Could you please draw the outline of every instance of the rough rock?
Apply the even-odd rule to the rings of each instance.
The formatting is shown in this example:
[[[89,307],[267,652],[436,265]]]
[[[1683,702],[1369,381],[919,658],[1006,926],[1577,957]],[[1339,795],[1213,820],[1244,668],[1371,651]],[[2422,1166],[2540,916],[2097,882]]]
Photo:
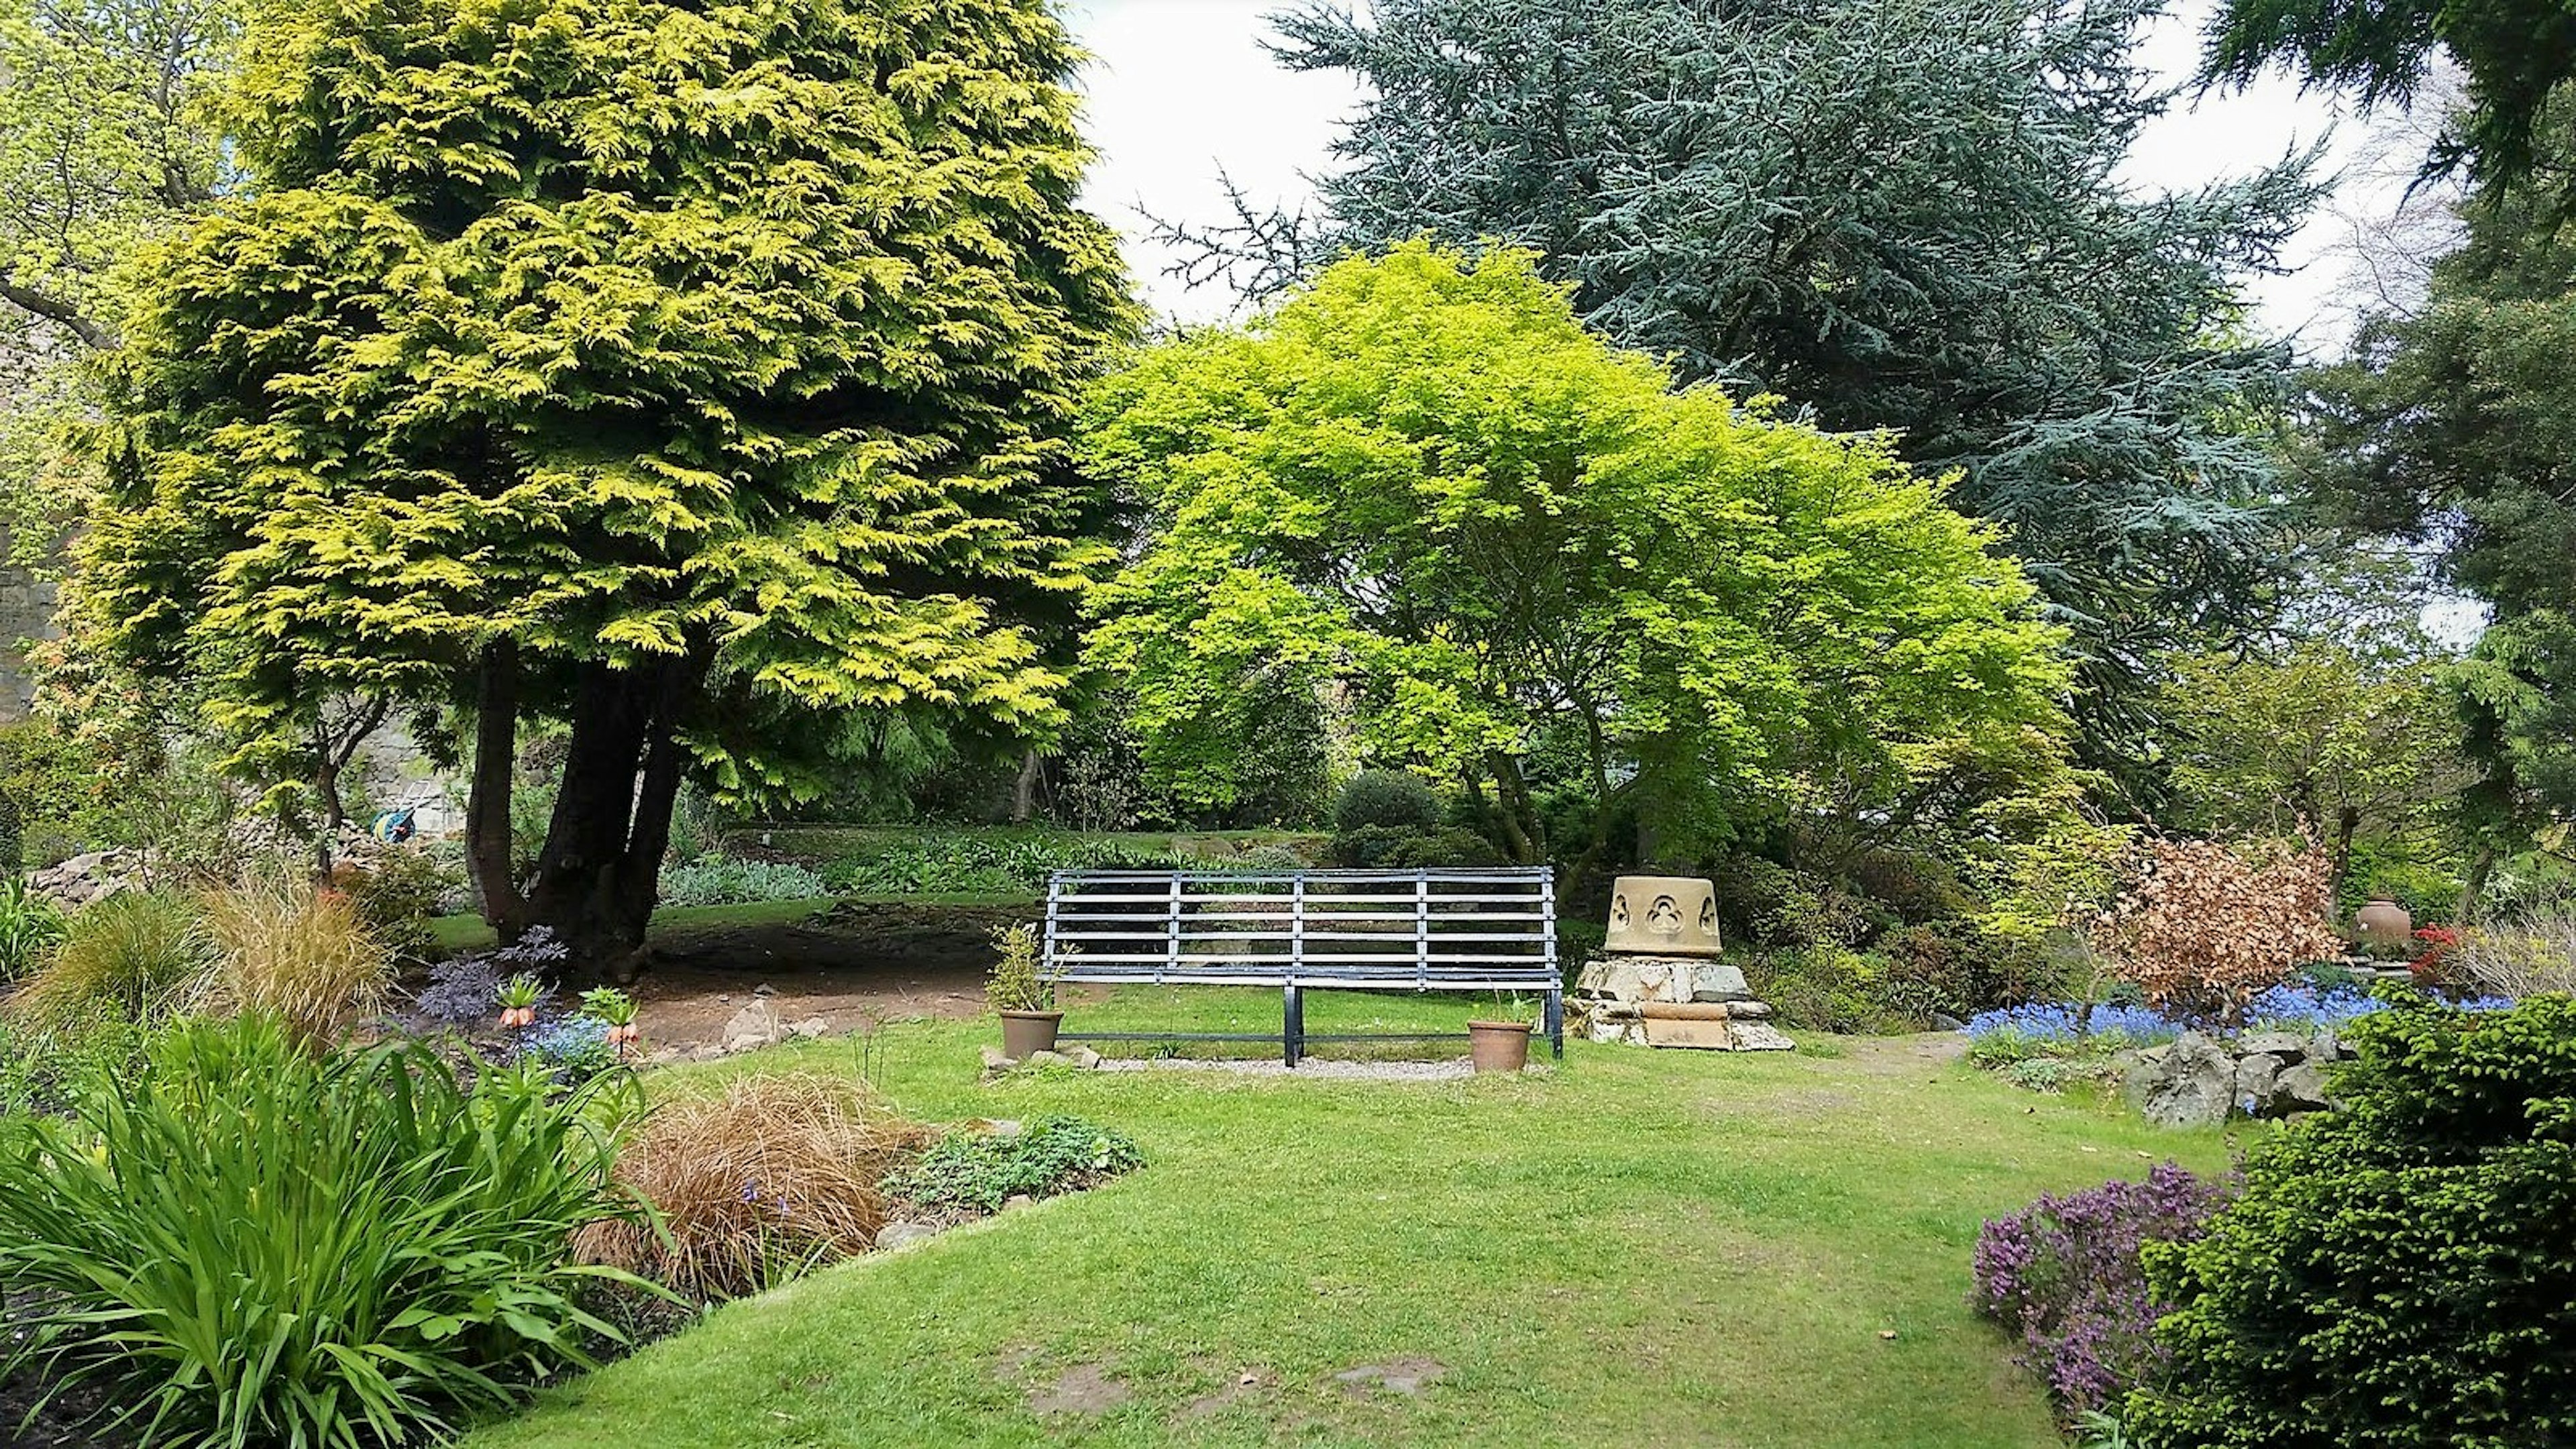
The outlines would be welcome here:
[[[1002,1206],[1005,1211],[1033,1206],[1037,1200],[1034,1195],[1022,1193],[1012,1195],[1006,1198]]]
[[[77,910],[133,886],[141,864],[129,852],[119,848],[76,855],[56,864],[27,874],[28,889],[65,909]]]
[[[1751,994],[1745,977],[1740,967],[1721,961],[1698,961],[1688,972],[1690,999],[1697,1002],[1738,1002],[1750,1000]]]
[[[752,1050],[774,1044],[783,1038],[784,1029],[775,1012],[765,1000],[756,1000],[738,1011],[727,1023],[722,1034],[725,1050],[730,1053]]]
[[[2331,1026],[2321,1026],[2316,1031],[2306,1054],[2309,1059],[2321,1063],[2332,1062],[2340,1059],[2346,1054],[2346,1050],[2336,1029]]]
[[[884,1225],[875,1236],[874,1245],[877,1250],[888,1251],[936,1236],[942,1230],[935,1224],[912,1221],[893,1221]]]
[[[1014,1059],[1008,1056],[997,1047],[987,1044],[981,1048],[982,1067],[986,1075],[997,1075],[1007,1072],[1017,1065]]]
[[[817,1039],[830,1034],[830,1022],[825,1018],[816,1014],[786,1026],[786,1032],[790,1037],[798,1039]]]
[[[2282,1072],[2277,1083],[2276,1102],[2285,1109],[2318,1109],[2331,1105],[2323,1067],[2314,1062],[2304,1062]]]
[[[2235,1103],[2236,1061],[2222,1045],[2199,1032],[2188,1032],[2175,1041],[2160,1059],[2143,1059],[2127,1081],[2129,1095],[2149,1121],[2169,1128],[2223,1123]]]
[[[1775,1009],[1767,1003],[1753,1000],[1734,1001],[1728,1004],[1728,1014],[1731,1021],[1766,1021],[1772,1018]]]
[[[2284,1064],[2281,1057],[2266,1053],[2254,1053],[2238,1059],[2234,1091],[2237,1105],[2249,1115],[2259,1116],[2268,1114],[2273,1106],[2278,1078]]]
[[[1746,1021],[1739,1023],[1730,1020],[1730,1035],[1734,1049],[1740,1051],[1783,1051],[1794,1050],[1794,1043],[1787,1035],[1763,1021]]]
[[[1053,1050],[1041,1050],[1032,1053],[1019,1064],[1024,1067],[1035,1068],[1054,1066],[1074,1066],[1073,1058]]]
[[[2311,1046],[2310,1038],[2290,1032],[2271,1031],[2248,1033],[2238,1038],[2236,1048],[2240,1053],[2261,1054],[2294,1060],[2304,1056]]]

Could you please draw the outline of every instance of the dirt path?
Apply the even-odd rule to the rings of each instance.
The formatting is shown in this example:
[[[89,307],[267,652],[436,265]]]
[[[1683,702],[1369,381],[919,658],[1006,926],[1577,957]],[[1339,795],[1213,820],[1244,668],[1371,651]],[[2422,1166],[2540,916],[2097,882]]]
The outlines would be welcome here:
[[[967,1017],[983,1010],[986,974],[992,959],[990,931],[1026,917],[1026,909],[947,906],[843,905],[799,923],[671,932],[655,939],[652,966],[634,988],[645,1038],[658,1051],[681,1052],[720,1043],[727,1022],[755,999],[765,999],[782,1022],[796,1023],[819,1017],[834,1035],[905,1017]],[[1098,993],[1067,987],[1068,1001],[1093,1000]]]

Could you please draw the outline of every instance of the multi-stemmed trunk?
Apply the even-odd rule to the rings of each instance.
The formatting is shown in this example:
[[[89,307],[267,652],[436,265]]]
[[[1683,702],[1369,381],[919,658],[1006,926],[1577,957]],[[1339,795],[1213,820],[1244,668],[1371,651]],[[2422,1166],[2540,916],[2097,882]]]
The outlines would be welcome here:
[[[685,762],[677,727],[704,674],[704,663],[691,656],[628,669],[590,662],[576,667],[569,711],[569,746],[549,826],[533,870],[524,882],[513,869],[510,815],[521,678],[516,651],[505,643],[488,649],[479,664],[473,785],[467,811],[468,856],[486,918],[507,941],[536,926],[549,927],[570,950],[579,970],[610,979],[631,980],[642,968],[644,942]]]

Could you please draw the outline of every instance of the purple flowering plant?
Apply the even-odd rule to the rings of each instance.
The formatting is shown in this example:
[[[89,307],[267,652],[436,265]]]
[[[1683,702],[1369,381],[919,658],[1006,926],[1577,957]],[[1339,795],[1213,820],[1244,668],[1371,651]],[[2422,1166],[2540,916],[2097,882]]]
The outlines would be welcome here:
[[[2228,1194],[2225,1186],[2168,1163],[2155,1167],[2143,1182],[2114,1181],[2086,1191],[2041,1197],[2021,1212],[1986,1222],[1973,1253],[1970,1307],[2020,1339],[2019,1362],[2042,1376],[2067,1414],[2078,1414],[2117,1400],[2168,1361],[2151,1332],[2158,1318],[2174,1307],[2152,1297],[2140,1259],[2143,1243],[2195,1241]]]

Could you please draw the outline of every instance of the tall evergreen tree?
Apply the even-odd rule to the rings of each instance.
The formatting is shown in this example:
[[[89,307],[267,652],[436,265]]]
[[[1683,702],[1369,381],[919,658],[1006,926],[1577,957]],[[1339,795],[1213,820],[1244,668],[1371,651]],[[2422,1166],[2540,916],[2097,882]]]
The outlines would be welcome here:
[[[252,768],[299,737],[330,692],[362,690],[471,720],[470,854],[487,912],[505,931],[550,924],[606,966],[632,961],[653,901],[675,793],[692,772],[727,797],[806,793],[876,711],[925,708],[999,729],[1042,728],[1058,713],[1043,627],[1107,551],[1084,540],[1092,505],[1055,434],[1095,356],[1130,323],[1113,236],[1073,206],[1085,157],[1065,79],[1077,56],[1042,0],[769,0],[712,9],[668,0],[294,1],[268,10],[250,38],[233,137],[256,185],[156,254],[131,325],[108,502],[86,544],[86,585],[114,643],[148,668],[204,679]],[[508,800],[519,724],[535,716],[569,724],[569,756],[534,878],[513,877]]]
[[[2576,227],[2551,192],[2489,183],[2467,205],[2468,241],[2435,267],[2429,297],[2413,314],[2376,319],[2362,330],[2352,360],[2318,375],[2308,427],[2320,490],[2355,526],[2412,539],[2431,550],[2448,582],[2488,602],[2494,615],[2472,655],[2453,672],[2468,716],[2468,747],[2487,769],[2466,799],[2483,848],[2469,891],[2474,902],[2485,864],[2576,818],[2576,538]],[[2576,109],[2554,116],[2537,143],[2565,164],[2576,163]]]
[[[2297,157],[2200,191],[2141,197],[2116,175],[2134,139],[2171,99],[2131,58],[2158,0],[1593,0],[1379,0],[1366,15],[1317,3],[1282,20],[1281,56],[1292,68],[1349,70],[1369,95],[1321,184],[1328,211],[1317,234],[1217,236],[1271,244],[1271,279],[1342,247],[1377,248],[1426,230],[1457,245],[1494,237],[1539,249],[1584,316],[1623,344],[1670,356],[1683,379],[1782,395],[1834,430],[1890,429],[1908,462],[1964,474],[1953,501],[2002,524],[2060,617],[2074,627],[2098,701],[2084,711],[2098,751],[2116,757],[2128,741],[2156,654],[2237,634],[2260,613],[2274,579],[2276,485],[2261,417],[2285,392],[2288,352],[2247,332],[2236,289],[2241,273],[2269,265],[2316,189]]]

